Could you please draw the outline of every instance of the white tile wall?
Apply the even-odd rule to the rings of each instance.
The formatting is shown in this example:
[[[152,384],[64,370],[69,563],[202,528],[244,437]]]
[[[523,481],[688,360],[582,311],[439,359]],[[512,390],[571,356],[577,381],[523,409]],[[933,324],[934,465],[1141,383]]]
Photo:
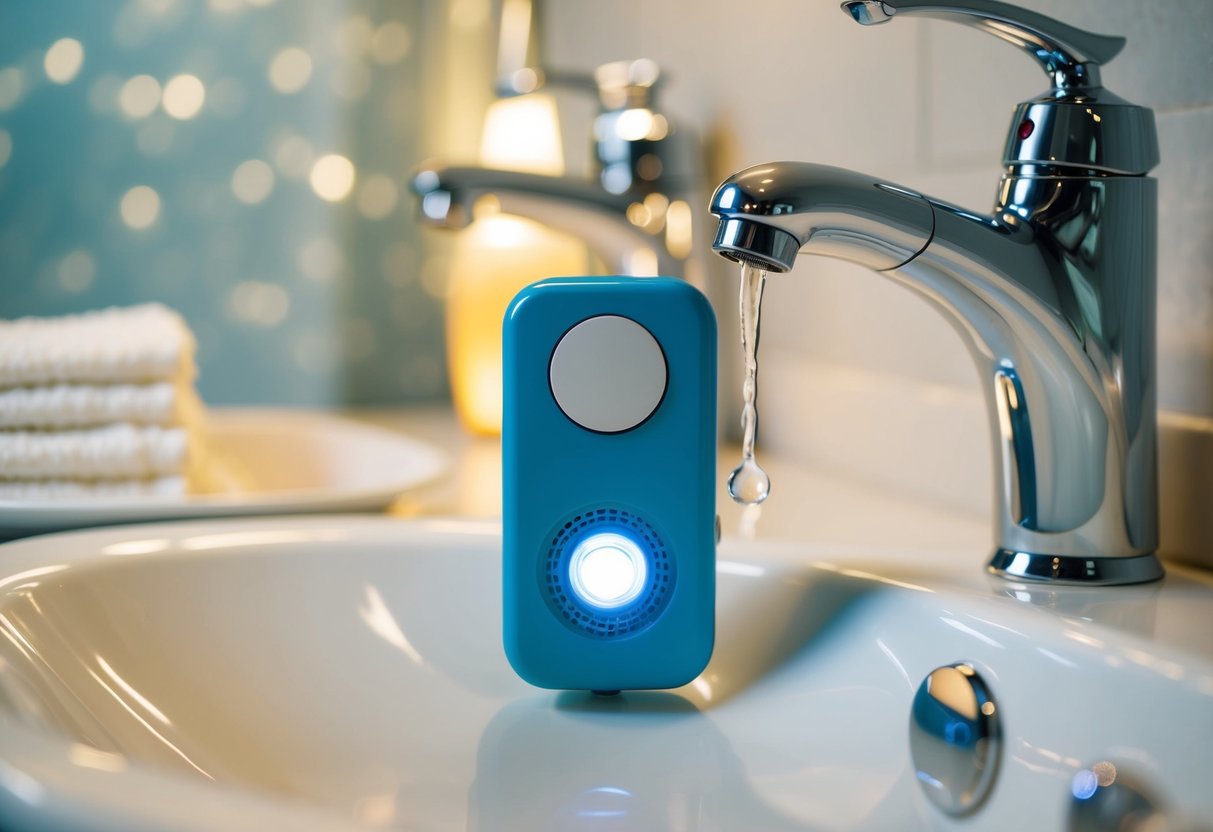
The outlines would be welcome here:
[[[902,19],[877,27],[857,27],[832,0],[617,0],[613,3],[564,0],[546,5],[546,59],[554,65],[589,68],[607,60],[651,56],[669,72],[663,108],[710,139],[711,185],[740,167],[776,159],[800,159],[865,170],[948,200],[986,211],[994,199],[1006,131],[1015,104],[1048,88],[1046,79],[1028,57],[982,33],[946,22]],[[762,421],[766,446],[861,472],[885,466],[886,478],[985,511],[990,467],[985,452],[985,418],[948,420],[948,431],[930,430],[930,419],[911,428],[886,413],[858,413],[859,401],[840,379],[886,379],[890,392],[915,383],[950,392],[936,399],[942,413],[971,411],[978,398],[975,372],[957,337],[937,314],[913,294],[857,266],[803,257],[791,274],[769,280],[763,335]],[[1126,48],[1103,72],[1105,85],[1126,99],[1156,109],[1163,162],[1155,172],[1160,192],[1159,397],[1162,408],[1213,418],[1213,1],[1196,0],[1017,0],[1021,5],[1093,31],[1128,36]],[[1201,487],[1203,501],[1213,492],[1212,472]],[[733,311],[721,308],[724,338]],[[720,266],[717,279],[729,280],[729,270]]]
[[[1158,116],[1161,163],[1158,172],[1160,198],[1159,273],[1159,303],[1160,397],[1163,407],[1213,417],[1213,106],[1166,112]]]

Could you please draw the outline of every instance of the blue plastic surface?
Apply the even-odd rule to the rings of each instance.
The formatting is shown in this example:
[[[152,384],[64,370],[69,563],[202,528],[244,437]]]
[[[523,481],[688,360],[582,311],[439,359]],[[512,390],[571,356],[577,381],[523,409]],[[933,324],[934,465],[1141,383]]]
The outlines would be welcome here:
[[[540,688],[614,690],[680,687],[695,677],[709,661],[714,641],[715,565],[716,321],[707,299],[689,284],[670,278],[581,277],[543,280],[522,290],[511,303],[504,320],[503,521],[504,646],[509,660],[519,676]],[[599,315],[619,315],[637,322],[652,334],[664,352],[668,374],[666,393],[653,414],[639,426],[621,433],[605,434],[585,430],[568,418],[554,400],[548,379],[551,356],[562,336],[578,323]],[[637,540],[650,555],[650,577],[660,582],[626,608],[577,619],[578,602],[561,583],[560,555],[588,534],[617,530]]]

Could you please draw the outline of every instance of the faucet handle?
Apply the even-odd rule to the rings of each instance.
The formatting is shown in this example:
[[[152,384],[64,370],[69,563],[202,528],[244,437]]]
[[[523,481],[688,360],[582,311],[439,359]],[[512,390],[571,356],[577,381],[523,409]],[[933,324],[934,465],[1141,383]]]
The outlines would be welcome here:
[[[656,91],[662,80],[660,68],[654,61],[647,59],[613,61],[599,66],[593,73],[528,67],[502,75],[497,80],[496,89],[498,96],[507,97],[529,94],[543,88],[560,88],[597,95],[603,111],[650,108],[653,104]]]
[[[841,5],[861,25],[882,24],[898,14],[909,14],[953,21],[975,27],[1023,49],[1039,63],[1058,90],[1072,90],[1099,86],[1099,78],[1095,67],[1114,58],[1125,45],[1124,37],[1093,34],[1037,13],[995,0],[848,0]]]
[[[995,0],[845,0],[840,7],[863,26],[883,23],[900,14],[911,14],[972,25],[1028,52],[1049,75],[1054,89],[1031,101],[1021,103],[1016,111],[1004,152],[1003,163],[1012,168],[1024,166],[1081,169],[1105,174],[1142,175],[1159,163],[1159,153],[1153,113],[1147,108],[1130,104],[1101,87],[1098,66],[1114,58],[1125,45],[1125,38],[1090,33],[1037,13]]]
[[[670,181],[691,181],[696,174],[695,160],[676,139],[674,126],[654,106],[655,93],[664,79],[659,66],[650,59],[616,61],[600,65],[593,73],[528,67],[500,76],[497,83],[498,95],[505,97],[529,94],[543,88],[560,88],[597,95],[601,107],[593,125],[594,151],[599,177],[605,190],[615,195],[629,192],[646,193],[658,190]]]

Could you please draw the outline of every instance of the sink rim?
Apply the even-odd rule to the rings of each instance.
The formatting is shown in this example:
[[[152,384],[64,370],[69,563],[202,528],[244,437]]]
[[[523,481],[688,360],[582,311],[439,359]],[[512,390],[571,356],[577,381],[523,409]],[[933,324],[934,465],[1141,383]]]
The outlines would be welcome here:
[[[64,572],[100,568],[109,563],[169,557],[233,557],[260,547],[317,544],[395,544],[436,539],[501,537],[499,522],[458,518],[412,518],[338,515],[166,522],[57,533],[0,544],[0,615],[5,611],[5,598],[35,580]],[[937,589],[965,597],[990,599],[1008,584],[981,574],[967,552],[962,562],[973,566],[972,574],[955,571],[956,553],[942,551],[892,550],[866,546],[843,547],[791,540],[726,540],[722,546],[718,570],[746,575],[764,566],[792,570],[821,570],[898,591]],[[151,794],[173,795],[161,805],[140,806],[140,810],[167,812],[163,817],[143,818],[148,829],[164,828],[170,816],[174,828],[229,828],[366,829],[316,805],[230,783],[213,786],[158,770],[155,766],[132,758],[123,773],[123,783]],[[39,808],[64,824],[85,816],[93,823],[113,781],[104,769],[104,757],[81,764],[78,744],[66,737],[53,737],[31,726],[0,720],[0,808],[18,806],[22,796],[40,792],[46,803]],[[1213,600],[1213,587],[1207,577],[1173,569],[1176,579],[1136,588],[1050,588],[1046,595],[1020,599],[1044,614],[1066,619],[1072,615],[1059,602],[1100,602],[1108,598],[1161,600],[1176,592],[1197,591]],[[184,800],[215,807],[219,815],[198,819],[199,826],[182,825],[172,809]],[[121,811],[127,804],[114,799],[114,829],[132,829],[134,818]],[[1208,668],[1213,668],[1213,647],[1196,657]],[[1175,650],[1168,640],[1158,639],[1157,646]]]

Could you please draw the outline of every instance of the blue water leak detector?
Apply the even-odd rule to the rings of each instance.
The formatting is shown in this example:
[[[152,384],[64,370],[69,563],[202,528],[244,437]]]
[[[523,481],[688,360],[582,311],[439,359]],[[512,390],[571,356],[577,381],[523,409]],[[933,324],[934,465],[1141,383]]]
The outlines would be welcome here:
[[[708,301],[684,281],[665,278],[581,277],[544,280],[525,288],[511,302],[504,323],[503,509],[504,513],[504,643],[509,660],[519,676],[539,687],[604,691],[676,687],[691,681],[709,661],[714,641],[716,322]]]

